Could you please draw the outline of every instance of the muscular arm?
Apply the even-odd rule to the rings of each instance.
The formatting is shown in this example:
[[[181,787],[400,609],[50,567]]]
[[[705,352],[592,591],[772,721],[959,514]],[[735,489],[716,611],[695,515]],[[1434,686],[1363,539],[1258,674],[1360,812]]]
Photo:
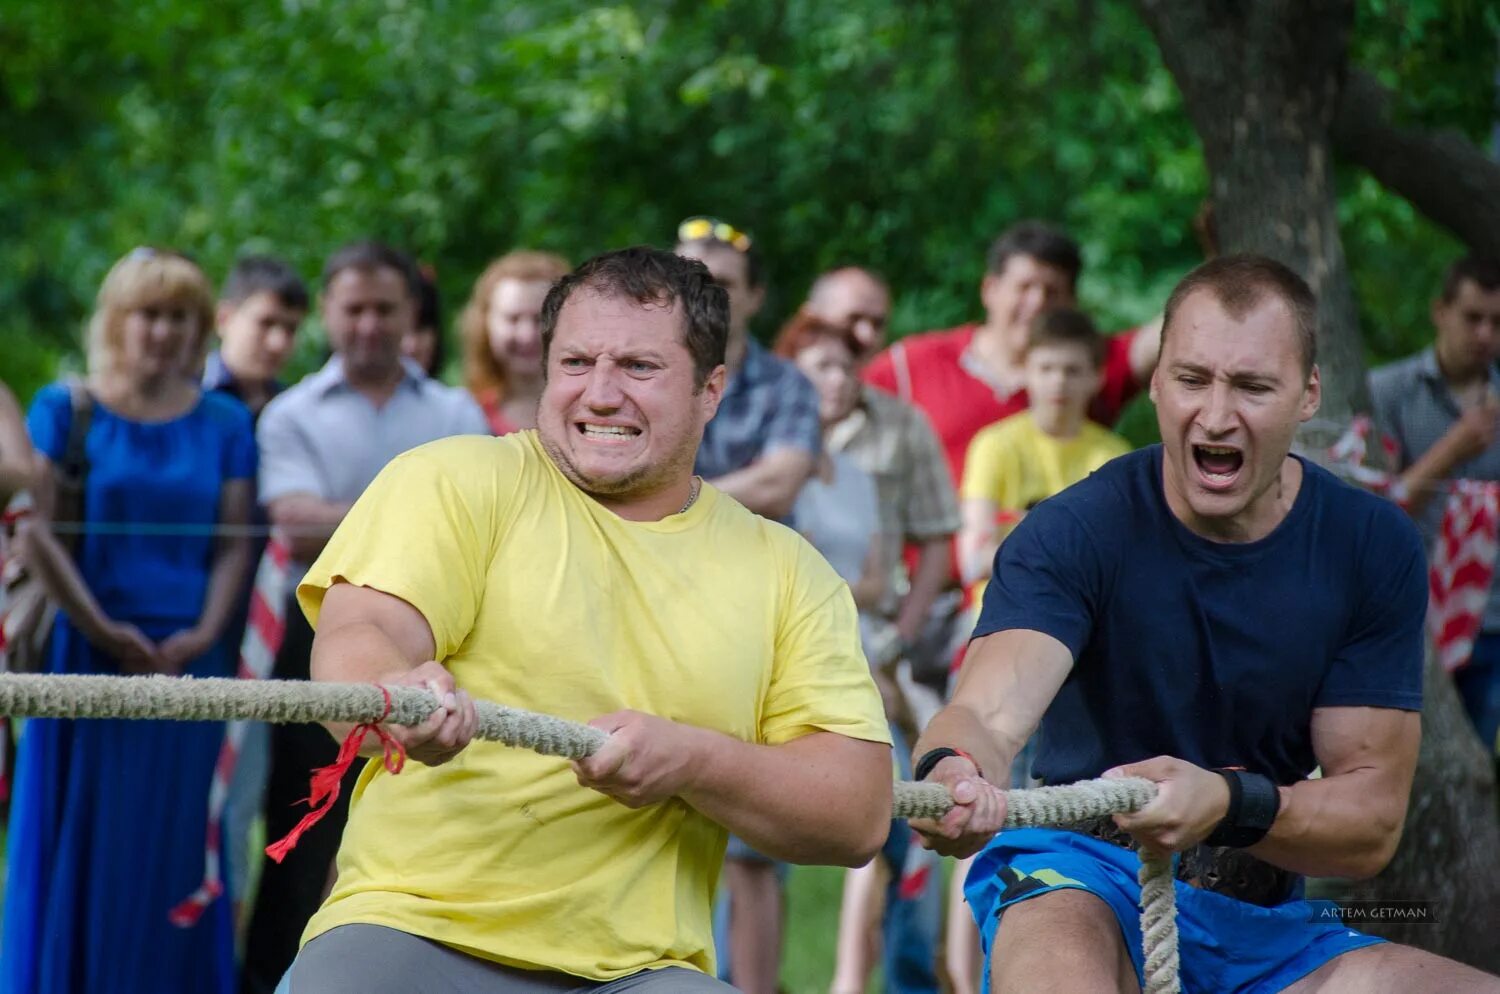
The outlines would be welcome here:
[[[710,481],[717,488],[733,497],[750,510],[772,519],[782,519],[789,515],[799,492],[815,468],[815,456],[804,450],[788,446],[773,450],[748,466]]]
[[[313,561],[322,551],[334,531],[353,505],[349,502],[326,500],[309,493],[294,493],[270,500],[268,511],[273,524],[285,532],[293,558],[304,563]]]
[[[1375,875],[1390,861],[1399,842],[1417,761],[1420,736],[1420,715],[1415,712],[1373,707],[1332,707],[1315,709],[1312,718],[1313,748],[1323,776],[1280,789],[1281,809],[1269,834],[1249,852],[1278,866],[1310,876],[1333,876],[1359,879]]]
[[[16,493],[28,487],[32,483],[33,463],[32,448],[21,411],[10,391],[0,383],[0,506],[4,505]]]
[[[335,583],[324,595],[310,659],[311,679],[320,681],[355,682],[428,687],[444,702],[423,725],[411,727],[385,726],[411,757],[433,766],[456,756],[471,740],[476,724],[473,705],[464,692],[457,690],[449,673],[432,659],[436,651],[432,630],[423,614],[406,601],[378,590],[347,583]],[[379,757],[383,747],[375,737],[367,737],[361,745],[360,756]],[[323,723],[336,739],[342,740],[353,726],[341,723]]]
[[[1005,784],[1012,761],[1028,740],[1073,666],[1072,655],[1064,644],[1049,635],[1027,630],[1006,630],[976,639],[969,645],[952,700],[930,722],[914,747],[914,757],[941,746],[959,749],[973,756],[991,783]]]
[[[714,732],[696,728],[689,731],[697,737],[695,772],[680,795],[684,801],[767,855],[794,863],[861,866],[875,856],[888,833],[892,788],[889,746],[820,731],[777,746],[754,745]]]
[[[951,554],[952,537],[947,535],[925,539],[921,542],[907,595],[902,601],[894,624],[903,640],[911,642],[917,638],[937,597],[946,585],[951,571]]]

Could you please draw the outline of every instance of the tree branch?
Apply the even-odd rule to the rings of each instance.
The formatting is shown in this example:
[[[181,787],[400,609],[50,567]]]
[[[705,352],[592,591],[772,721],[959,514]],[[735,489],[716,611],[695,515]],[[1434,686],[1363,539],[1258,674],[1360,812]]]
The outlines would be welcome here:
[[[1390,119],[1390,93],[1368,72],[1353,69],[1346,80],[1330,131],[1338,156],[1369,171],[1384,186],[1413,204],[1423,215],[1453,232],[1476,253],[1500,259],[1500,165],[1486,156],[1472,141],[1454,129],[1433,130],[1397,124]]]

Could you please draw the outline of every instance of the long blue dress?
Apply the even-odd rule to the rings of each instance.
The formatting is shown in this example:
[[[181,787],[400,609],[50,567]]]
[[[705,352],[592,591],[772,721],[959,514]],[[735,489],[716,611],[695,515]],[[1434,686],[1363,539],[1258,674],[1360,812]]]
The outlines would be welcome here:
[[[222,735],[221,723],[27,720],[22,733],[9,831],[4,917],[0,925],[0,993],[17,994],[148,994],[234,991],[233,930],[230,901],[218,899],[192,928],[172,926],[167,912],[197,887],[203,875],[208,790]],[[87,439],[89,467],[83,516],[92,523],[156,526],[125,534],[91,533],[81,537],[76,554],[82,575],[108,617],[135,624],[153,641],[195,624],[204,606],[223,482],[255,476],[255,446],[249,411],[232,398],[208,392],[189,413],[164,423],[135,423],[96,404]],[[27,420],[35,446],[56,463],[62,458],[72,414],[66,386],[52,385],[37,394]],[[118,662],[94,649],[65,617],[59,617],[49,649],[48,668],[53,673],[120,673]],[[222,642],[186,668],[193,676],[229,676],[235,671],[235,648]]]

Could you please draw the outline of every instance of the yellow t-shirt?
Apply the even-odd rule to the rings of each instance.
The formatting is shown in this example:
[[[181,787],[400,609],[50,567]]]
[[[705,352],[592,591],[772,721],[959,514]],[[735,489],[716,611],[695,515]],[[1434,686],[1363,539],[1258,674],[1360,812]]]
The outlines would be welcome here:
[[[1127,441],[1092,421],[1085,421],[1077,435],[1063,440],[1042,432],[1029,411],[1021,412],[986,427],[976,434],[968,449],[960,492],[961,498],[993,501],[999,510],[1022,511],[1080,481],[1110,460],[1131,450]]]
[[[624,521],[579,491],[556,468],[531,431],[500,438],[459,437],[424,445],[391,462],[360,498],[298,589],[300,602],[315,626],[324,591],[338,578],[391,593],[416,606],[431,626],[439,658],[472,696],[583,721],[627,707],[765,744],[780,744],[822,729],[869,741],[890,742],[879,698],[861,652],[854,605],[846,585],[800,535],[754,515],[707,484],[689,512],[648,523]],[[477,740],[454,760],[436,769],[410,762],[399,776],[367,763],[353,795],[333,892],[306,929],[304,941],[344,923],[391,926],[512,967],[551,969],[599,981],[673,964],[712,972],[710,905],[726,842],[725,830],[677,799],[635,811],[577,783],[567,761]]]

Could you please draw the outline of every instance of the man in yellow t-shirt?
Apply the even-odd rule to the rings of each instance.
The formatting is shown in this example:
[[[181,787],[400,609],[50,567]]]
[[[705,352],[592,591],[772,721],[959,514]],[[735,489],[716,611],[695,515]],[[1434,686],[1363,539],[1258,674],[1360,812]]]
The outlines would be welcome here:
[[[1029,330],[1024,369],[1029,409],[986,427],[975,436],[968,449],[960,491],[962,524],[958,539],[960,567],[965,584],[975,584],[976,603],[1002,538],[1035,504],[1082,480],[1101,465],[1131,449],[1126,441],[1087,418],[1088,406],[1101,385],[1101,363],[1104,344],[1087,315],[1073,309],[1058,309],[1037,316]]]
[[[311,922],[286,985],[292,994],[350,991],[728,991],[712,974],[710,903],[729,831],[785,861],[859,865],[873,857],[885,837],[891,798],[889,741],[879,699],[860,650],[855,609],[848,588],[804,540],[692,477],[695,448],[723,393],[727,299],[700,263],[641,247],[599,256],[554,286],[542,311],[545,385],[536,430],[499,438],[458,437],[418,448],[392,462],[360,498],[298,590],[316,630],[313,678],[431,686],[445,704],[423,727],[391,730],[414,761],[399,776],[369,762],[353,795],[332,893]],[[476,722],[470,694],[589,723],[612,734],[602,751],[575,764],[471,739]]]

